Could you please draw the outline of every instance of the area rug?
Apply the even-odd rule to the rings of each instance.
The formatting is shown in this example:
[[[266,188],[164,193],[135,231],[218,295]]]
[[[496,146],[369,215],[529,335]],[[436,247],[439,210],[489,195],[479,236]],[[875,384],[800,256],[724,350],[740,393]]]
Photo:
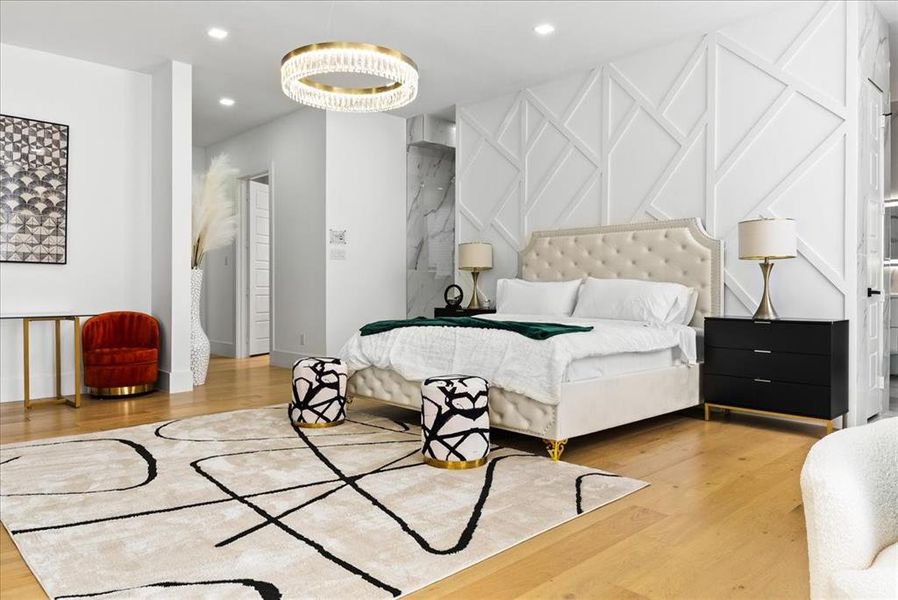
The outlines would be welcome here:
[[[420,428],[382,417],[351,412],[346,424],[327,429],[293,430],[283,406],[218,414],[79,436],[0,446],[0,518],[32,571],[51,598],[390,598],[410,593],[562,523],[640,489],[646,483],[506,448],[495,447],[485,467],[463,471],[448,471],[424,465],[420,457]]]

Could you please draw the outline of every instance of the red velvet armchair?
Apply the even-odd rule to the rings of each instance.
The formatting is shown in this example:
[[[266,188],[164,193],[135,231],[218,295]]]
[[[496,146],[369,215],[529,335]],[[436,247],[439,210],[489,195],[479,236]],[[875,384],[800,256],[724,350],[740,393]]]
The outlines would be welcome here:
[[[88,320],[82,328],[82,351],[84,367],[84,382],[92,395],[104,397],[127,396],[153,391],[157,379],[159,347],[160,343],[158,322],[152,316],[138,312],[121,311],[100,314]]]

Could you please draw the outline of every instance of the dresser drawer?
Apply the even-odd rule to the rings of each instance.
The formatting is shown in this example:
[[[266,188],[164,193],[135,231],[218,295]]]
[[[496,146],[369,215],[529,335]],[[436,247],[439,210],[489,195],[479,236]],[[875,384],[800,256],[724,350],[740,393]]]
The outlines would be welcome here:
[[[753,379],[707,374],[704,378],[704,396],[706,402],[760,410],[826,419],[832,419],[844,413],[836,411],[831,400],[832,396],[830,388],[822,386],[777,382],[764,382]]]
[[[785,352],[748,350],[714,347],[707,347],[705,353],[704,372],[712,374],[751,378],[761,378],[779,382],[801,383],[827,386],[831,384],[830,356],[816,354],[798,354]]]
[[[757,349],[798,353],[829,355],[832,348],[831,329],[828,323],[769,321],[735,320],[706,320],[705,345],[710,347],[744,349],[752,350]]]

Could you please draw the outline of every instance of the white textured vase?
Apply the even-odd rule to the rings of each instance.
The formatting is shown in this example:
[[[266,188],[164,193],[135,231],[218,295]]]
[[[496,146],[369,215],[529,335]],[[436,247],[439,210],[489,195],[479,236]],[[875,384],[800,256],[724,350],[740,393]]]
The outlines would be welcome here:
[[[204,384],[206,379],[210,357],[210,345],[209,340],[202,327],[200,316],[200,302],[203,279],[203,270],[199,268],[192,268],[191,273],[191,365],[193,377],[193,382],[195,386]]]

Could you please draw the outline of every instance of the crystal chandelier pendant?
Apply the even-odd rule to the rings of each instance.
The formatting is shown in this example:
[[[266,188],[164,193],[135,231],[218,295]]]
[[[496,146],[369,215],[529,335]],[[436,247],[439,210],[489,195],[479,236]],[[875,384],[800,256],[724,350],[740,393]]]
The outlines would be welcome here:
[[[417,95],[418,73],[416,64],[408,57],[393,49],[360,42],[326,42],[299,47],[285,55],[281,62],[281,83],[283,92],[293,100],[313,107],[331,111],[363,113],[368,112],[381,112],[401,107],[413,101]],[[387,80],[386,84],[373,87],[344,87],[326,84],[319,80],[320,75],[345,73],[369,75]]]

